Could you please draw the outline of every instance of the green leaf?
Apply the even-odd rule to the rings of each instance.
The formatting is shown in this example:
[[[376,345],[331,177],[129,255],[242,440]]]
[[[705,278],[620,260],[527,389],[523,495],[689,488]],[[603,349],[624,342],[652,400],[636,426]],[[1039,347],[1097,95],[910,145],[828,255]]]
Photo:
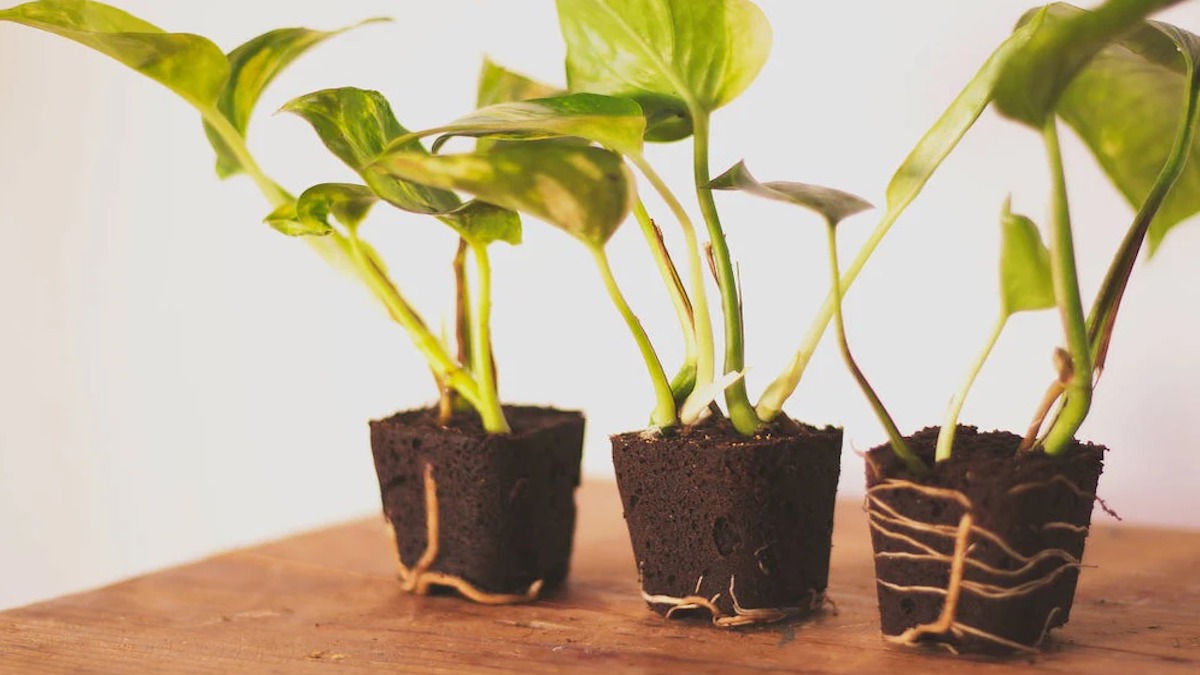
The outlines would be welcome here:
[[[10,21],[56,34],[84,45],[113,58],[164,85],[199,109],[211,109],[216,103],[229,74],[229,66],[225,56],[213,42],[196,35],[167,32],[134,16],[102,3],[83,0],[40,0],[0,11],[0,21]]]
[[[646,124],[640,106],[630,99],[584,93],[492,105],[474,112],[434,131],[445,135],[433,146],[436,151],[443,139],[452,136],[486,136],[503,140],[525,140],[564,137],[577,137],[598,143],[624,155],[641,155]]]
[[[500,146],[486,152],[450,155],[436,155],[398,150],[381,157],[374,170],[396,178],[441,188],[468,192],[487,202],[541,219],[569,233],[593,248],[602,247],[628,215],[635,193],[633,178],[618,154],[600,148],[536,142]]]
[[[1024,311],[1032,311],[1052,308],[1056,305],[1051,272],[1051,259],[1050,252],[1043,242],[1038,229],[1031,219],[1011,212],[1010,205],[1006,202],[1002,216],[1002,237],[1000,271],[1002,312],[1007,316]]]
[[[402,180],[389,179],[365,170],[392,142],[410,133],[396,119],[386,99],[379,92],[347,87],[317,91],[295,99],[284,105],[282,110],[299,115],[311,124],[330,151],[364,178],[371,189],[388,202],[407,211],[428,214],[440,214],[458,209],[462,202],[453,193]],[[402,151],[424,153],[426,149],[414,138],[399,146]]]
[[[349,231],[355,231],[378,201],[378,197],[366,186],[352,184],[326,183],[310,187],[298,198],[295,209],[299,222],[315,230],[332,229],[327,219],[332,216]]]
[[[1009,61],[1026,46],[1036,27],[1035,21],[1020,27],[995,50],[936,122],[924,135],[892,177],[886,192],[887,209],[889,213],[898,213],[914,200],[937,169],[991,102],[994,88]]]
[[[761,183],[753,177],[743,162],[740,162],[712,181],[707,186],[712,189],[729,190],[741,190],[757,196],[800,206],[819,213],[830,223],[834,225],[848,217],[866,210],[873,208],[871,204],[852,194],[831,188],[795,182],[773,182]]]
[[[1200,62],[1200,37],[1166,24],[1151,21],[1119,43],[1105,48],[1077,77],[1062,97],[1057,111],[1087,145],[1111,180],[1134,208],[1139,209],[1154,185],[1172,148],[1185,111],[1190,88],[1200,86],[1194,65]],[[1193,141],[1184,170],[1151,223],[1147,236],[1152,254],[1172,227],[1200,212],[1200,140]]]
[[[250,117],[262,93],[278,74],[305,52],[326,40],[361,26],[390,20],[383,18],[374,18],[334,31],[321,31],[302,28],[284,28],[271,31],[254,38],[231,51],[227,56],[231,71],[217,104],[219,110],[241,136],[245,137]],[[217,172],[223,179],[243,170],[234,155],[207,122],[204,129],[218,156]]]
[[[476,202],[463,203],[455,192],[367,169],[385,150],[429,156],[417,138],[401,139],[412,135],[396,120],[386,99],[377,92],[351,88],[316,91],[289,102],[283,109],[301,116],[312,125],[327,148],[358,173],[377,196],[406,211],[435,216],[467,238],[482,243],[501,241],[515,244],[521,241],[520,218],[514,213]]]
[[[555,96],[561,93],[558,88],[538,82],[528,77],[505,68],[485,57],[480,72],[476,104],[476,108],[484,108],[492,105]]]
[[[760,8],[746,0],[557,0],[561,29],[567,45],[567,73],[570,90],[628,97],[638,101],[648,113],[650,140],[677,140],[691,133],[690,114],[706,114],[733,100],[749,86],[765,63],[771,44],[771,28]]]
[[[1059,3],[1049,6],[1029,22],[1034,28],[1034,33],[1028,44],[1009,61],[996,88],[995,99],[998,109],[1002,114],[1039,129],[1053,117],[1062,94],[1093,57],[1114,40],[1136,28],[1148,14],[1177,3],[1181,0],[1109,0],[1092,11],[1074,13],[1069,11],[1070,6]]]

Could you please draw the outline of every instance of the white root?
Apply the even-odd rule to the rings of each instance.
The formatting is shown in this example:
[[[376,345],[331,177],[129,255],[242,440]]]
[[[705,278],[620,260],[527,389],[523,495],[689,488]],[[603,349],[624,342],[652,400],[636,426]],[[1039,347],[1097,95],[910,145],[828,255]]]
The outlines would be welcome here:
[[[444,587],[453,589],[466,598],[480,604],[493,605],[515,604],[537,600],[543,585],[543,579],[535,580],[523,594],[494,594],[482,590],[460,577],[430,570],[438,555],[440,537],[439,528],[437,486],[433,476],[433,466],[427,463],[424,469],[424,485],[427,539],[426,549],[412,568],[405,566],[397,547],[397,563],[403,591],[425,596],[435,587]],[[391,530],[393,541],[396,537],[393,523]]]
[[[868,490],[866,502],[870,526],[876,533],[914,548],[917,552],[881,552],[876,554],[877,559],[905,559],[947,564],[950,570],[947,587],[907,586],[877,579],[879,586],[901,593],[929,594],[945,596],[941,613],[936,621],[911,627],[899,635],[885,636],[888,641],[899,644],[913,645],[931,638],[957,652],[952,642],[967,635],[1016,651],[1035,653],[1063,608],[1054,607],[1047,615],[1038,638],[1033,646],[1025,645],[971,626],[958,620],[958,603],[963,593],[998,600],[1022,596],[1054,583],[1065,572],[1082,567],[1078,558],[1063,549],[1045,549],[1031,556],[1022,555],[997,534],[974,524],[971,501],[962,492],[924,486],[903,480],[888,480]],[[964,510],[957,526],[924,523],[903,515],[879,498],[880,493],[903,490],[915,492],[926,498],[949,500]],[[1009,587],[975,581],[963,578],[968,567],[999,577],[1021,577],[1046,560],[1057,560],[1061,563],[1045,574],[1024,583]],[[1023,564],[1015,570],[1004,570],[972,558],[971,553],[980,541],[991,543],[1007,556]],[[1095,499],[1065,478],[1058,477],[1054,480],[1016,486],[1008,491],[1010,495],[1060,482],[1081,497]],[[950,555],[932,545],[896,530],[902,530],[954,545]],[[1043,529],[1059,529],[1082,534],[1087,532],[1087,528],[1069,523],[1053,522],[1042,525]]]
[[[805,614],[820,608],[827,600],[824,593],[814,590],[810,591],[810,600],[807,605],[794,607],[764,608],[743,608],[735,595],[735,578],[731,577],[728,589],[734,610],[733,614],[725,614],[716,604],[722,594],[717,592],[711,599],[698,595],[705,576],[700,576],[692,595],[681,597],[648,594],[643,588],[641,592],[643,599],[650,605],[669,605],[665,617],[670,619],[678,612],[703,609],[710,613],[713,624],[719,627],[735,627],[770,623]]]

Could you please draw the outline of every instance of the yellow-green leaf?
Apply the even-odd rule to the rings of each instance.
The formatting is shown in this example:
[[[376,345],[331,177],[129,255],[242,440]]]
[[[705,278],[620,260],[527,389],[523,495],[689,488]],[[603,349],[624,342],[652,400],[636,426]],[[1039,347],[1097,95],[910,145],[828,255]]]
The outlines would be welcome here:
[[[1002,214],[1002,238],[1000,270],[1002,311],[1008,316],[1018,312],[1040,310],[1055,307],[1055,301],[1051,270],[1050,252],[1043,242],[1036,224],[1030,219],[1022,215],[1012,213],[1007,203]]]
[[[501,207],[528,214],[556,226],[594,248],[603,246],[626,218],[632,206],[635,190],[632,177],[619,155],[605,149],[549,143],[530,142],[500,146],[489,151],[466,154],[436,155],[400,150],[391,151],[379,159],[373,170],[387,176],[449,190],[459,190]]]
[[[229,66],[225,56],[215,44],[203,37],[181,33],[170,33],[125,12],[105,4],[86,0],[40,0],[0,11],[0,21],[10,21],[56,34],[94,49],[161,83],[201,110],[208,110],[215,106],[229,74]]]
[[[750,85],[765,63],[771,47],[771,28],[760,8],[747,0],[557,0],[560,24],[567,46],[567,73],[570,90],[628,97],[639,101],[650,120],[648,140],[675,140],[691,133],[690,112],[709,113],[734,99]]]

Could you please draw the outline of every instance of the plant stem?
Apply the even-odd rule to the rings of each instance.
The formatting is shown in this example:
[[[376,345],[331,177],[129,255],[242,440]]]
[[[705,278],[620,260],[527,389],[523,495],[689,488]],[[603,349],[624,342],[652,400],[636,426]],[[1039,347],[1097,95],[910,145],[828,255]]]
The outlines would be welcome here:
[[[491,267],[486,245],[471,243],[471,249],[479,276],[476,305],[470,315],[472,369],[478,379],[479,401],[478,408],[484,428],[489,433],[507,433],[511,431],[501,407],[497,387],[491,341]]]
[[[725,328],[725,350],[724,373],[742,372],[745,367],[742,310],[738,283],[711,189],[706,186],[711,180],[709,165],[709,114],[694,106],[690,111],[693,117],[694,163],[694,177],[698,199],[708,230],[713,256],[717,269]],[[725,390],[729,419],[738,432],[747,436],[753,435],[762,423],[749,399],[744,378],[740,378]]]
[[[917,475],[923,475],[928,469],[906,444],[893,419],[857,364],[851,352],[846,334],[842,310],[842,294],[836,235],[836,224],[832,221],[827,221],[828,250],[831,266],[831,278],[834,301],[834,318],[836,325],[840,349],[846,364],[868,400],[875,414],[887,432],[893,452],[903,461],[911,472]]]
[[[1078,283],[1065,175],[1057,129],[1057,119],[1053,118],[1045,125],[1043,134],[1051,171],[1052,187],[1052,225],[1051,268],[1056,298],[1060,311],[1073,373],[1066,387],[1066,398],[1059,416],[1048,432],[1043,442],[1044,451],[1050,455],[1058,455],[1066,450],[1090,409],[1093,378],[1091,351]]]
[[[692,301],[694,338],[696,342],[696,379],[694,389],[702,388],[713,381],[715,369],[715,353],[712,321],[705,286],[704,268],[695,227],[690,217],[678,199],[650,164],[640,155],[628,157],[664,201],[680,225],[684,237],[688,264],[689,290]]]
[[[610,297],[632,333],[643,358],[655,390],[656,406],[651,416],[651,426],[660,429],[670,428],[677,423],[677,412],[674,398],[661,363],[642,325],[628,304],[615,279],[606,252],[602,246],[591,249],[596,263]]]
[[[765,391],[756,407],[759,416],[765,421],[769,421],[779,414],[784,402],[795,390],[802,378],[803,374],[837,309],[838,300],[831,289],[788,367]],[[888,210],[862,247],[841,278],[840,292],[844,292],[850,288],[865,265],[884,237],[912,200],[908,200],[896,208]]]
[[[960,414],[968,394],[981,370],[991,353],[1007,323],[1008,315],[1002,313],[995,325],[982,353],[978,356],[971,369],[961,390],[954,395],[938,437],[936,446],[935,461],[940,462],[949,459],[952,453],[953,443]]]
[[[465,365],[472,362],[471,337],[471,295],[467,280],[466,262],[469,246],[467,241],[460,237],[452,265],[455,284],[455,337],[458,363]],[[451,387],[442,387],[443,408],[451,411],[464,409],[464,402]]]
[[[634,205],[634,213],[672,302],[684,338],[685,348],[685,359],[679,373],[672,381],[672,388],[677,402],[681,403],[692,390],[695,385],[697,346],[693,315],[693,309],[678,273],[663,240],[662,234],[647,212],[643,203],[639,198]]]
[[[447,355],[441,344],[399,292],[371,253],[366,250],[354,231],[347,236],[335,232],[323,237],[305,237],[306,241],[333,266],[340,260],[349,260],[357,277],[387,309],[391,317],[405,329],[436,375],[445,380],[473,406],[479,407],[480,401],[477,383],[460,365]],[[245,173],[250,176],[268,202],[275,208],[291,203],[294,199],[290,194],[266,175],[250,153],[242,136],[220,112],[213,110],[202,110],[202,116],[212,127],[231,150]]]

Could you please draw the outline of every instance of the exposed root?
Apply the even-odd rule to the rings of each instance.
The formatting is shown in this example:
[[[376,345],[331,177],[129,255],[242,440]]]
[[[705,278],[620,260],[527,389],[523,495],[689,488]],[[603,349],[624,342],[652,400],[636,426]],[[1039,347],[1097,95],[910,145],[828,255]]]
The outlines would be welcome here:
[[[885,636],[889,642],[911,645],[933,640],[958,653],[954,645],[967,635],[1013,651],[1035,653],[1062,609],[1057,606],[1045,616],[1042,630],[1033,646],[1022,644],[964,623],[958,618],[959,600],[966,593],[991,600],[1001,600],[1023,596],[1051,585],[1068,571],[1081,568],[1080,560],[1063,549],[1044,549],[1031,556],[1021,554],[997,534],[974,524],[972,504],[962,492],[929,487],[903,480],[889,480],[868,490],[867,501],[870,527],[878,534],[913,548],[917,552],[889,551],[877,553],[876,559],[904,559],[949,565],[948,581],[945,587],[900,585],[880,579],[876,582],[882,587],[901,593],[942,595],[945,599],[937,621],[910,627],[899,635]],[[900,490],[914,491],[927,499],[949,500],[963,509],[957,526],[925,523],[903,515],[880,498],[879,493]],[[1041,562],[1059,560],[1052,570],[1035,578],[1013,586],[990,584],[965,578],[967,568],[997,577],[1018,578],[1030,574]],[[971,554],[982,540],[992,544],[1006,556],[1023,564],[1017,569],[1005,570],[972,558]],[[1043,529],[1058,529],[1084,534],[1088,528],[1068,523],[1055,522],[1044,524]],[[1057,481],[1016,486],[1009,491],[1010,495],[1051,484]],[[1059,477],[1058,481],[1085,498],[1094,498],[1066,479]],[[922,535],[927,541],[917,540]],[[944,548],[953,548],[950,554]]]
[[[1117,520],[1122,521],[1122,517],[1109,507],[1105,501],[1096,494],[1084,490],[1072,481],[1061,475],[1052,478],[1047,481],[1036,483],[1028,483],[1015,486],[1006,493],[1011,496],[1018,493],[1055,484],[1062,484],[1081,498],[1098,503],[1103,511]]]
[[[424,486],[427,540],[426,549],[412,568],[407,567],[397,551],[397,563],[403,591],[425,596],[435,587],[451,588],[466,598],[480,604],[493,605],[514,604],[537,600],[543,585],[543,580],[535,580],[523,594],[494,594],[482,590],[460,577],[430,570],[438,555],[440,538],[438,509],[437,486],[433,476],[433,466],[427,463],[424,470]],[[392,537],[396,538],[393,524]]]
[[[725,614],[716,604],[723,593],[718,593],[708,599],[699,594],[704,577],[698,579],[694,593],[683,597],[649,594],[643,588],[641,592],[644,600],[650,605],[669,605],[664,617],[669,619],[679,612],[703,609],[710,613],[714,625],[726,628],[766,624],[809,613],[821,607],[826,601],[825,594],[816,590],[810,591],[810,600],[806,605],[794,607],[764,608],[744,608],[737,598],[735,588],[735,578],[731,576],[728,590],[734,610],[733,614]]]

